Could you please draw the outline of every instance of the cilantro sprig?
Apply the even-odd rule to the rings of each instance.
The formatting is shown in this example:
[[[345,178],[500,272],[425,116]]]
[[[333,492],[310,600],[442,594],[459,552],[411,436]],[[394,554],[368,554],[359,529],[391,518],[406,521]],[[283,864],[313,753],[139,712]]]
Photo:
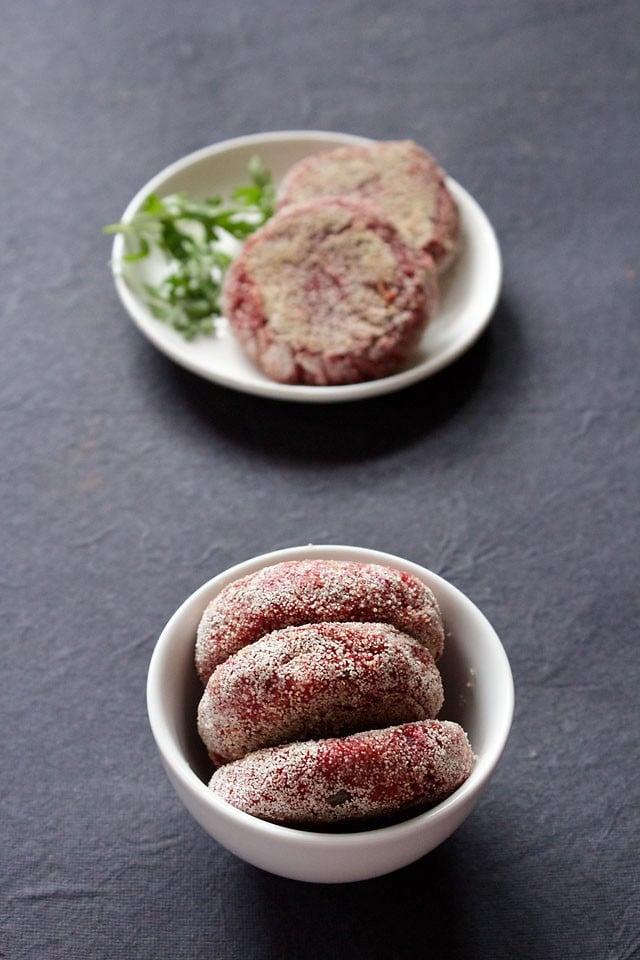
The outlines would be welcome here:
[[[270,218],[274,213],[275,193],[271,175],[258,157],[253,157],[249,164],[250,184],[236,187],[228,199],[218,196],[197,200],[182,192],[162,198],[155,194],[149,194],[131,220],[108,225],[102,229],[105,234],[121,234],[134,240],[135,248],[121,258],[125,265],[147,258],[155,249],[161,252],[167,264],[166,272],[158,284],[144,284],[147,308],[155,318],[171,326],[189,340],[201,334],[209,334],[215,331],[215,323],[221,312],[220,301],[223,279],[231,260],[230,241],[241,242]]]

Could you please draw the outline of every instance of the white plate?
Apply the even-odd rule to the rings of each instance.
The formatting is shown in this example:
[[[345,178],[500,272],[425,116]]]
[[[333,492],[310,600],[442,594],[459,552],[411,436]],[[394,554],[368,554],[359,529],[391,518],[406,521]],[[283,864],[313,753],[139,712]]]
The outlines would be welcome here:
[[[480,206],[464,188],[450,178],[446,181],[458,204],[462,220],[463,247],[460,255],[444,281],[440,309],[425,333],[419,347],[402,371],[387,378],[342,386],[301,386],[280,384],[266,378],[243,353],[224,319],[218,322],[218,334],[189,341],[151,315],[144,303],[143,284],[158,282],[160,264],[153,258],[126,264],[126,281],[120,264],[128,242],[118,234],[113,243],[113,269],[116,288],[122,303],[142,333],[159,349],[178,364],[207,379],[238,391],[297,402],[331,402],[353,400],[391,392],[403,388],[435,373],[453,361],[476,341],[491,319],[500,290],[502,270],[499,247],[492,226]],[[134,197],[121,218],[128,221],[152,191],[164,196],[181,191],[200,197],[230,193],[234,187],[246,182],[249,159],[258,153],[277,184],[291,164],[308,155],[337,146],[369,142],[363,137],[320,131],[282,131],[235,138],[195,151],[157,174]]]

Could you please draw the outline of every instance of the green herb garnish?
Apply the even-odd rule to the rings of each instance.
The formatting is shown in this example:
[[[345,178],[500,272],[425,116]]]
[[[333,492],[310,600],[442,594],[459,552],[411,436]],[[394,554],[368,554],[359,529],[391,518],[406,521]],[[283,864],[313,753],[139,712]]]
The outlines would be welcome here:
[[[249,166],[251,184],[237,187],[228,200],[218,196],[200,200],[193,199],[182,193],[161,198],[155,194],[150,194],[130,221],[108,225],[102,230],[106,234],[121,234],[133,238],[137,245],[135,250],[123,256],[123,262],[131,263],[148,257],[153,250],[160,250],[168,264],[167,272],[158,285],[145,284],[146,305],[154,317],[168,324],[189,340],[200,334],[211,334],[215,329],[215,319],[220,316],[220,298],[223,278],[232,258],[233,241],[242,241],[270,218],[274,211],[275,193],[271,176],[258,157],[252,157]]]

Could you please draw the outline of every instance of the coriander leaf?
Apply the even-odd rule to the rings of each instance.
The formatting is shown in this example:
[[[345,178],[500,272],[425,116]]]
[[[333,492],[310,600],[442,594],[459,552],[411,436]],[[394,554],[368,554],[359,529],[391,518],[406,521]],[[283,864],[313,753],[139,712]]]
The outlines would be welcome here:
[[[261,226],[273,215],[275,207],[275,191],[271,175],[258,156],[253,156],[249,163],[250,184],[240,185],[233,190],[229,199],[218,196],[201,199],[193,198],[184,193],[178,193],[162,198],[155,194],[148,195],[130,221],[106,225],[102,232],[108,235],[120,233],[137,243],[137,249],[122,255],[123,264],[143,260],[153,251],[160,251],[167,264],[166,274],[158,284],[144,284],[146,304],[152,316],[172,327],[189,340],[199,335],[215,333],[215,321],[220,315],[220,300],[224,276],[232,258],[228,248],[229,239],[241,242]]]

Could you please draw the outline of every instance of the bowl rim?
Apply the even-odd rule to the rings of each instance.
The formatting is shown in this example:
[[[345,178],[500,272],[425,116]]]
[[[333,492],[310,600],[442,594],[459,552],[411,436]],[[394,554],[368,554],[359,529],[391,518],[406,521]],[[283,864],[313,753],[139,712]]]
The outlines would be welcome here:
[[[496,631],[483,613],[468,596],[443,577],[420,565],[392,554],[365,547],[329,544],[308,544],[274,550],[235,564],[206,581],[182,602],[164,626],[156,642],[149,664],[146,688],[146,701],[149,724],[162,760],[171,779],[175,778],[203,804],[226,820],[273,838],[292,839],[304,846],[322,842],[326,847],[355,848],[380,840],[398,839],[447,818],[451,809],[483,792],[504,751],[513,720],[515,701],[515,688],[508,656]],[[492,720],[490,744],[477,759],[469,777],[456,791],[435,806],[398,823],[354,831],[332,832],[287,826],[266,821],[240,810],[213,793],[190,766],[179,746],[169,723],[161,695],[161,678],[171,651],[171,643],[174,632],[184,619],[200,615],[211,598],[230,582],[268,565],[286,560],[304,559],[310,556],[318,558],[359,560],[363,562],[380,563],[407,571],[436,585],[436,597],[439,590],[454,597],[457,603],[479,617],[492,640],[494,659],[500,670],[501,701]]]

